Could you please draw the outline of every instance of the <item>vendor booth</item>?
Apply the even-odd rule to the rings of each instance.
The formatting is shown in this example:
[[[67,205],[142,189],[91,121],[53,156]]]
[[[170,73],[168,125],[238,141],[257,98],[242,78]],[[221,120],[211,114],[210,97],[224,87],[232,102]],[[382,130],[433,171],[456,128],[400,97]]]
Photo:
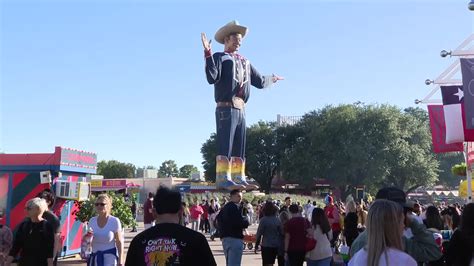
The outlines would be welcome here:
[[[75,220],[76,202],[88,199],[90,194],[90,184],[86,178],[86,174],[95,174],[97,167],[97,157],[94,153],[59,147],[55,147],[54,153],[31,154],[0,154],[0,208],[6,213],[4,223],[13,229],[25,218],[24,207],[28,200],[35,197],[45,189],[50,189],[56,196],[52,211],[59,217],[61,225],[62,256],[79,253],[83,228],[82,223]]]

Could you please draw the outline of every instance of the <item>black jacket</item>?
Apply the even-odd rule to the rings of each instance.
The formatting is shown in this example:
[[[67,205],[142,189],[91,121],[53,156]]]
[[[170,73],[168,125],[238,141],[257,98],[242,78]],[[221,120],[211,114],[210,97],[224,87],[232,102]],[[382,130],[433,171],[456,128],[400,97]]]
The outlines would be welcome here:
[[[455,230],[447,246],[446,255],[446,265],[451,266],[468,266],[473,258],[474,249],[474,245],[472,243],[472,239],[465,233],[458,229],[459,230]]]
[[[248,218],[243,216],[241,211],[236,204],[232,202],[228,202],[222,209],[219,214],[217,220],[218,218],[219,229],[221,232],[221,238],[228,237],[243,239],[243,230],[249,226]]]

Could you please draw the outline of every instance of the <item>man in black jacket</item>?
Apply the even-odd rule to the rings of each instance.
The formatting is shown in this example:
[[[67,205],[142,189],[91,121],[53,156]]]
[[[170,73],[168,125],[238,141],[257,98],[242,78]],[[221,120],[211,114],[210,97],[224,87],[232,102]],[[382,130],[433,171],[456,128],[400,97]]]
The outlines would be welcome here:
[[[230,201],[221,210],[217,218],[219,227],[221,231],[222,244],[223,246],[227,266],[234,265],[241,265],[241,261],[243,250],[243,230],[249,226],[249,223],[246,217],[242,215],[242,210],[239,208],[242,197],[242,193],[238,190],[232,190],[230,193]]]

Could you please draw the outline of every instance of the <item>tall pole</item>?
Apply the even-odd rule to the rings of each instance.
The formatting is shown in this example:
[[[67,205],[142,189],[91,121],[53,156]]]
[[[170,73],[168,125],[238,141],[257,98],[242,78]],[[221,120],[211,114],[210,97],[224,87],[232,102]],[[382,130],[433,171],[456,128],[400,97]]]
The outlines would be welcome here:
[[[472,201],[472,182],[471,165],[469,165],[468,154],[469,151],[467,142],[465,142],[464,145],[464,153],[466,164],[466,168],[467,186],[467,203],[473,202]]]

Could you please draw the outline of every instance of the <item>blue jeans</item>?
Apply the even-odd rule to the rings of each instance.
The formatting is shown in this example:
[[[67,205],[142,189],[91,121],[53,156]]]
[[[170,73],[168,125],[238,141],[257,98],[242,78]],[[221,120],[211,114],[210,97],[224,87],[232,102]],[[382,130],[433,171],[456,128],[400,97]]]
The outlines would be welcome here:
[[[244,247],[243,246],[243,240],[241,239],[229,237],[225,237],[222,239],[222,243],[226,260],[226,265],[229,266],[240,266]]]
[[[329,257],[324,259],[318,260],[307,260],[307,266],[330,266],[332,258],[333,257]]]
[[[230,157],[236,157],[245,158],[246,129],[245,115],[245,111],[241,110],[231,107],[217,107],[216,110],[216,125],[217,137],[218,155],[227,156],[230,160]]]

